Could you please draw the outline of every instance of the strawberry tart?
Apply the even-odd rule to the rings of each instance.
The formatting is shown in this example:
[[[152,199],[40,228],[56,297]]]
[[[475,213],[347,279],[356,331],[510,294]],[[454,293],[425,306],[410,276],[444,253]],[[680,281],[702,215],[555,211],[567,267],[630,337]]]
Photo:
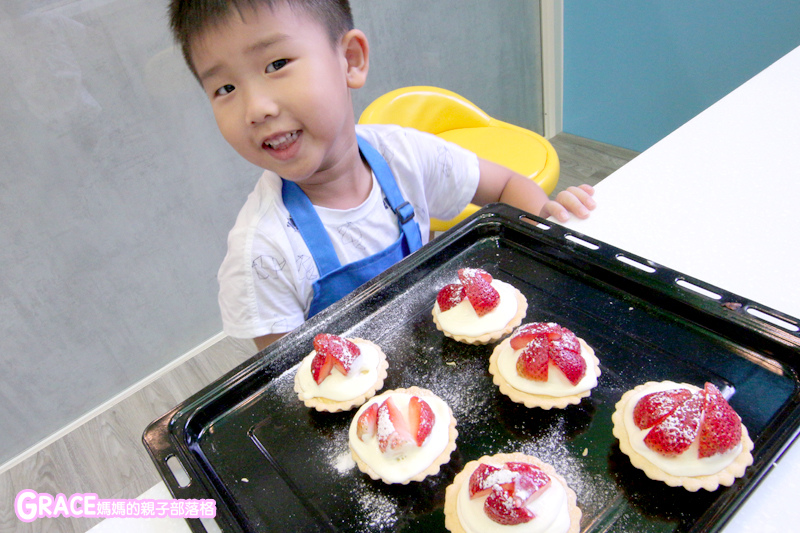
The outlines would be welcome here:
[[[444,511],[446,528],[453,533],[501,533],[505,531],[524,533],[577,533],[580,528],[581,512],[576,503],[576,495],[554,468],[535,457],[519,453],[513,453],[482,457],[478,460],[469,462],[446,490]]]
[[[490,358],[489,371],[500,391],[513,401],[531,407],[537,407],[545,409],[560,408],[579,403],[597,385],[600,374],[599,360],[590,346],[568,329],[554,323],[537,322],[523,325],[516,329],[512,335],[496,346]]]
[[[451,453],[455,450],[457,433],[455,419],[450,408],[445,402],[428,390],[416,387],[405,389],[393,389],[373,398],[361,407],[354,416],[349,429],[349,445],[352,456],[361,471],[373,478],[391,484],[406,484],[412,481],[420,481],[439,472],[441,466],[449,461]]]
[[[295,375],[294,390],[307,407],[312,407],[319,411],[334,412],[345,411],[361,405],[381,388],[387,376],[388,363],[386,356],[379,346],[367,340],[357,338],[349,339],[326,333],[316,335],[313,342],[314,350],[303,359]]]
[[[630,457],[631,463],[652,479],[664,482],[671,486],[681,486],[692,492],[702,489],[714,492],[720,485],[729,486],[753,463],[752,451],[753,443],[739,417],[714,384],[707,383],[701,388],[688,384],[666,381],[646,383],[626,392],[617,404],[612,418],[614,436],[618,438],[621,451]]]
[[[432,312],[434,322],[437,328],[447,336],[464,343],[473,344],[484,344],[498,340],[519,325],[524,317],[527,309],[527,300],[518,289],[509,284],[493,278],[486,270],[475,268],[463,268],[458,270],[459,282],[446,285],[438,293]]]

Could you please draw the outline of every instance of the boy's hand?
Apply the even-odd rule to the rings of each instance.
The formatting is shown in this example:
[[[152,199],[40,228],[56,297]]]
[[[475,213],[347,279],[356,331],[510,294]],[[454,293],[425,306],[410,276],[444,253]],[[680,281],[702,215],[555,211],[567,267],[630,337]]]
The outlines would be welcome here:
[[[572,186],[563,191],[559,192],[554,200],[549,200],[542,209],[540,216],[543,218],[553,217],[560,222],[565,222],[569,220],[571,214],[582,219],[588,218],[590,211],[596,207],[596,203],[592,196],[595,190],[590,185],[584,184],[577,187]]]

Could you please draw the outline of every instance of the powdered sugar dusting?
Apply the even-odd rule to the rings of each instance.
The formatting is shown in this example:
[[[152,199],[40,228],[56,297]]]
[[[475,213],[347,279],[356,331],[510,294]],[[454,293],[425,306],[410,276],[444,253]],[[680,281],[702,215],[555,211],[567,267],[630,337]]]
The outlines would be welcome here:
[[[571,489],[575,491],[578,497],[578,506],[584,509],[598,509],[605,506],[609,501],[613,499],[617,489],[613,482],[599,473],[593,474],[587,468],[581,455],[577,456],[567,445],[565,440],[566,426],[565,422],[562,418],[548,431],[534,440],[525,442],[521,444],[511,441],[507,443],[505,450],[513,450],[537,457],[542,461],[549,464],[564,478]]]
[[[333,458],[332,464],[335,470],[340,474],[342,474],[355,468],[356,464],[352,456],[352,454],[349,450],[345,452],[340,454]]]
[[[398,507],[395,501],[388,496],[369,487],[359,486],[355,492],[360,509],[363,513],[364,518],[362,531],[368,532],[381,531],[389,531],[393,529],[398,520]]]
[[[517,477],[519,476],[519,474],[503,468],[497,470],[490,473],[486,478],[484,483],[486,486],[499,485],[510,483]]]

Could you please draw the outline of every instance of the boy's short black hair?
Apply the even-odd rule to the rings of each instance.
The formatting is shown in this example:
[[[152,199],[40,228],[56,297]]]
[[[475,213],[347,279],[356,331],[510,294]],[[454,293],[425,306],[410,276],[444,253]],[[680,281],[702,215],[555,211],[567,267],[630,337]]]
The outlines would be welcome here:
[[[171,0],[169,9],[170,25],[175,40],[181,47],[185,61],[194,74],[197,75],[191,59],[191,42],[203,31],[223,22],[233,13],[265,6],[269,8],[285,5],[305,11],[325,27],[332,44],[336,43],[345,33],[354,28],[352,14],[348,0]]]

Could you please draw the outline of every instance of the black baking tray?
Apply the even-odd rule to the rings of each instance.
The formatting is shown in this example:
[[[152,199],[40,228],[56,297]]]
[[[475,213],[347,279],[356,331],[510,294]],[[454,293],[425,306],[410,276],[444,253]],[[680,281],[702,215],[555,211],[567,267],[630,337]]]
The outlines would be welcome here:
[[[445,531],[443,509],[445,489],[465,463],[486,454],[517,451],[532,454],[553,465],[577,493],[584,532],[718,532],[794,438],[800,425],[798,320],[593,239],[498,203],[482,210],[153,422],[142,439],[174,498],[217,500],[216,525],[224,531],[324,532]],[[458,423],[457,449],[438,475],[403,486],[373,481],[348,462],[347,431],[353,412],[330,414],[307,409],[293,391],[293,377],[300,360],[312,350],[312,337],[322,332],[366,338],[382,346],[391,364],[384,389],[414,386],[427,387],[450,404]],[[429,315],[439,287],[456,279],[456,270],[463,266],[480,267],[520,289],[529,302],[526,321],[553,321],[568,327],[595,348],[603,371],[596,389],[578,405],[559,410],[528,409],[507,399],[493,384],[487,369],[492,346],[470,346],[450,340],[437,331]],[[643,382],[667,379],[698,384],[710,381],[726,392],[754,440],[754,463],[732,487],[694,493],[651,480],[629,463],[612,434],[611,414],[622,393]],[[185,469],[189,481],[178,482],[170,461]],[[206,531],[199,519],[187,520],[194,532]],[[755,309],[769,320],[751,316]]]

